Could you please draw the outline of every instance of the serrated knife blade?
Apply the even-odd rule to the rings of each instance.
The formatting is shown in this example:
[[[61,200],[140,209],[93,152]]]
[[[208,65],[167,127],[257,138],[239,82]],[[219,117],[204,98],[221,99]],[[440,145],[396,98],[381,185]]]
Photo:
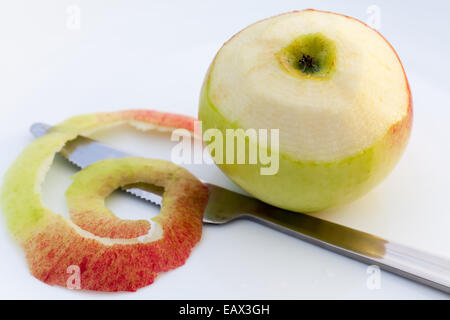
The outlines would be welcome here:
[[[86,137],[81,136],[76,139],[68,142],[60,152],[67,160],[79,168],[83,168],[102,159],[111,158],[117,158],[130,157],[130,154],[117,150],[106,145]],[[159,206],[161,205],[162,196],[139,188],[123,188],[123,190],[140,198],[151,202]],[[30,130],[35,137],[39,137],[45,134],[52,127],[42,123],[36,123],[31,126]]]
[[[212,224],[221,224],[241,218],[249,219],[313,244],[371,265],[376,265],[385,270],[450,294],[450,259],[425,252],[403,245],[360,231],[304,214],[292,212],[271,206],[256,199],[205,182],[208,187],[210,196],[203,221]],[[71,162],[81,168],[105,158],[117,158],[126,157],[131,155],[117,150],[97,141],[81,136],[69,143],[59,152]],[[126,190],[127,192],[161,206],[161,196],[149,191],[142,185]],[[34,123],[30,130],[36,138],[43,135],[52,127],[41,123]]]

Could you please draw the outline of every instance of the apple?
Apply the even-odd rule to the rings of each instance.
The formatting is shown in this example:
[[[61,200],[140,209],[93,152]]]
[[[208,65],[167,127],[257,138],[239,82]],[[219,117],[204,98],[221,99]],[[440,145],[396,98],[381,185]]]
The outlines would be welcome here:
[[[219,50],[208,70],[200,95],[199,114],[203,130],[214,128],[222,131],[225,136],[226,129],[279,129],[279,169],[274,175],[262,175],[260,169],[265,165],[259,161],[255,164],[216,163],[227,176],[246,191],[263,201],[282,208],[299,212],[314,212],[349,202],[363,195],[384,179],[397,163],[407,144],[412,124],[412,100],[408,81],[398,55],[380,33],[356,19],[339,14],[308,9],[279,15],[255,23],[236,34]],[[259,141],[247,137],[246,151]]]
[[[188,171],[168,161],[137,158],[109,159],[92,164],[78,173],[67,193],[68,202],[72,220],[67,219],[45,207],[41,200],[41,185],[55,155],[65,143],[80,134],[84,134],[120,123],[126,122],[142,130],[156,129],[164,131],[182,128],[193,132],[194,118],[149,110],[128,110],[119,112],[84,115],[71,118],[56,126],[48,133],[29,144],[5,174],[1,192],[2,211],[6,218],[8,228],[24,249],[29,268],[33,276],[48,284],[69,287],[70,279],[75,279],[79,289],[107,291],[134,291],[153,282],[158,274],[183,265],[201,236],[203,211],[208,200],[208,189]],[[104,206],[104,198],[116,188],[133,183],[150,183],[164,188],[163,203],[160,214],[153,219],[157,228],[151,235],[147,235],[150,225],[145,221],[131,221],[118,219]]]

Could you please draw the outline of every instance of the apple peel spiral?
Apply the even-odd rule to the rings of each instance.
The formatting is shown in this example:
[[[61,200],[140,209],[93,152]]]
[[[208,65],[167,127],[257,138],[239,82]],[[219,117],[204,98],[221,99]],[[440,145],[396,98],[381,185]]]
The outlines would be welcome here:
[[[99,129],[126,122],[142,130],[156,129],[166,131],[182,128],[192,131],[195,119],[185,116],[146,110],[129,110],[117,112],[92,114],[73,117],[52,128],[50,132],[29,144],[5,174],[1,195],[1,204],[9,229],[25,251],[27,262],[33,276],[50,285],[66,286],[68,275],[67,271],[70,266],[80,267],[81,289],[104,291],[134,291],[152,283],[158,274],[182,266],[201,236],[203,211],[209,198],[207,188],[188,171],[167,161],[139,158],[108,159],[95,163],[79,172],[66,194],[73,220],[69,220],[45,207],[41,200],[41,185],[56,153],[69,141],[80,135],[87,135]],[[138,221],[122,220],[114,216],[104,205],[104,198],[118,187],[138,182],[150,183],[164,188],[163,203],[160,214],[152,220],[157,228],[150,235],[146,235],[150,228],[149,221]]]

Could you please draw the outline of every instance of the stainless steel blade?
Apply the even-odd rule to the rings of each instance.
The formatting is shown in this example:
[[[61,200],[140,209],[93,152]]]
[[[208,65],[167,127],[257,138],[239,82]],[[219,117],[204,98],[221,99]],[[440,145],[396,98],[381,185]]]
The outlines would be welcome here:
[[[404,277],[446,292],[450,294],[450,260],[445,257],[441,257],[424,252],[380,238],[370,234],[353,229],[305,214],[296,213],[271,206],[258,200],[205,182],[208,187],[210,195],[210,199],[204,215],[204,222],[212,224],[222,224],[241,218],[250,219],[295,237],[368,264],[377,265],[381,268]],[[114,149],[94,140],[84,137],[80,137],[68,143],[61,152],[71,162],[82,168],[96,161],[107,158],[120,158],[132,155]],[[161,205],[161,196],[154,193],[155,189],[149,189],[142,185],[134,186],[126,191],[157,204]],[[49,130],[50,126],[42,124],[34,124],[31,128],[31,132],[36,136],[41,136]]]

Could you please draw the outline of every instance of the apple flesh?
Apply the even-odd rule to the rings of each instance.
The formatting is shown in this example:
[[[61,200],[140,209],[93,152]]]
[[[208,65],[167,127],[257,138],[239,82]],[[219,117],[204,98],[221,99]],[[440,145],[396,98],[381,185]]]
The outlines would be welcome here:
[[[263,201],[279,207],[298,212],[314,212],[354,200],[367,192],[384,179],[397,163],[407,144],[412,124],[412,100],[406,75],[396,52],[380,34],[358,20],[338,14],[313,10],[304,10],[280,15],[260,21],[246,28],[231,38],[218,52],[209,69],[202,88],[199,106],[199,115],[203,129],[218,128],[225,134],[225,129],[279,129],[279,171],[273,175],[260,175],[261,164],[218,164],[225,174],[246,191]]]

